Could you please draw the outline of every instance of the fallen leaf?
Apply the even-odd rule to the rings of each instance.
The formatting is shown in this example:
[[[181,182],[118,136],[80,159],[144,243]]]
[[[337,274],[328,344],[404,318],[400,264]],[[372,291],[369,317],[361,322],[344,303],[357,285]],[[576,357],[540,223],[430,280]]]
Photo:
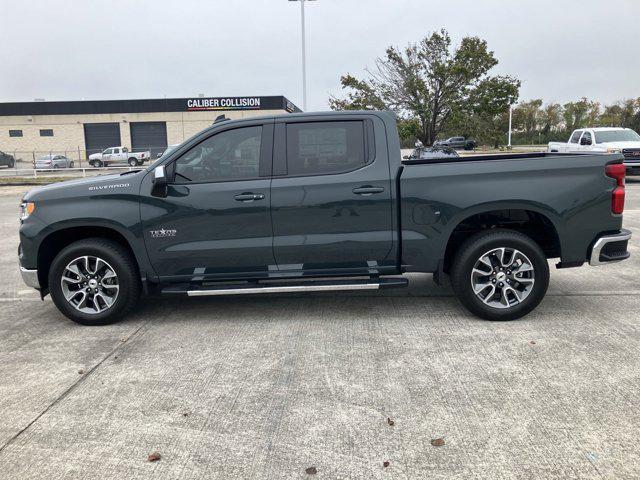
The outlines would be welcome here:
[[[161,454],[158,452],[154,452],[150,454],[149,453],[147,460],[149,462],[155,462],[160,460],[161,458]]]
[[[395,422],[395,421],[389,418],[387,418],[387,422],[389,426],[394,426]]]
[[[187,417],[189,414],[189,412],[183,412],[182,415],[183,417]]]
[[[317,469],[315,466],[311,466],[306,469],[305,472],[310,475],[314,475],[317,474]]]
[[[442,438],[435,438],[437,439],[432,439],[430,443],[432,444],[430,445],[437,447],[445,445],[445,440]]]
[[[535,345],[537,343],[535,341],[531,341],[529,342],[531,345]]]
[[[390,463],[389,461],[384,461],[383,463],[383,467],[385,468],[389,467]]]
[[[79,374],[81,375],[85,373],[83,369],[79,369],[81,370],[78,370],[78,374]]]

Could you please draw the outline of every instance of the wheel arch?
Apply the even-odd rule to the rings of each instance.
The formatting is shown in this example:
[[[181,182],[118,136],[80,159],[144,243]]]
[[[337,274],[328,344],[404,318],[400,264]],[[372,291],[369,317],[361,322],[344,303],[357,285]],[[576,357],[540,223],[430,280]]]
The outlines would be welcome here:
[[[38,278],[43,291],[48,290],[48,277],[50,268],[53,260],[59,252],[67,246],[79,240],[90,238],[100,238],[112,240],[125,248],[130,254],[138,270],[140,276],[144,284],[145,276],[145,263],[136,252],[128,236],[113,226],[97,225],[75,225],[62,227],[49,232],[43,237],[38,246],[37,253],[37,264]]]
[[[514,205],[507,208],[498,205],[494,208],[484,208],[471,212],[466,212],[463,218],[456,221],[448,234],[443,259],[443,270],[447,272],[460,246],[471,236],[481,231],[497,228],[504,228],[520,232],[528,236],[538,244],[548,258],[554,258],[561,257],[562,249],[560,231],[557,218],[545,211],[529,205]]]

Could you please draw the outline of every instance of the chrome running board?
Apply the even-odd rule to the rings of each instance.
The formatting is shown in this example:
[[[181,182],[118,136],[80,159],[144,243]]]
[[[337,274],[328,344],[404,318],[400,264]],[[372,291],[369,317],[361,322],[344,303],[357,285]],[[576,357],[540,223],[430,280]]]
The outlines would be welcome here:
[[[212,296],[266,294],[273,293],[293,293],[366,290],[377,290],[387,288],[394,288],[405,287],[409,284],[407,278],[381,278],[362,280],[349,280],[290,282],[271,282],[235,285],[224,284],[216,285],[203,285],[173,286],[162,289],[162,293],[171,294],[186,294],[190,296]]]

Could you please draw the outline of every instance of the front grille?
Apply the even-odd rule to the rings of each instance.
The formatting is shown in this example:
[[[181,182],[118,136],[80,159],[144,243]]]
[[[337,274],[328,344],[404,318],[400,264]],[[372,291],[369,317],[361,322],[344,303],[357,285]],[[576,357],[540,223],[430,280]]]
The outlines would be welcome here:
[[[629,149],[624,149],[623,148],[622,153],[625,158],[629,158],[636,159],[640,160],[640,148],[631,148]]]

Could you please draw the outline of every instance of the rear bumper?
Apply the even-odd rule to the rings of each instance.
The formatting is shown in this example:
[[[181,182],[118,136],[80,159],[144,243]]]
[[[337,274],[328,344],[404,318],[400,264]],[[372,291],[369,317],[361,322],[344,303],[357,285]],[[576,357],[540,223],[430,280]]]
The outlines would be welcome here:
[[[589,259],[590,266],[596,266],[608,263],[621,261],[631,257],[627,249],[628,242],[631,237],[631,231],[623,229],[619,233],[603,235],[598,237],[593,245]]]

